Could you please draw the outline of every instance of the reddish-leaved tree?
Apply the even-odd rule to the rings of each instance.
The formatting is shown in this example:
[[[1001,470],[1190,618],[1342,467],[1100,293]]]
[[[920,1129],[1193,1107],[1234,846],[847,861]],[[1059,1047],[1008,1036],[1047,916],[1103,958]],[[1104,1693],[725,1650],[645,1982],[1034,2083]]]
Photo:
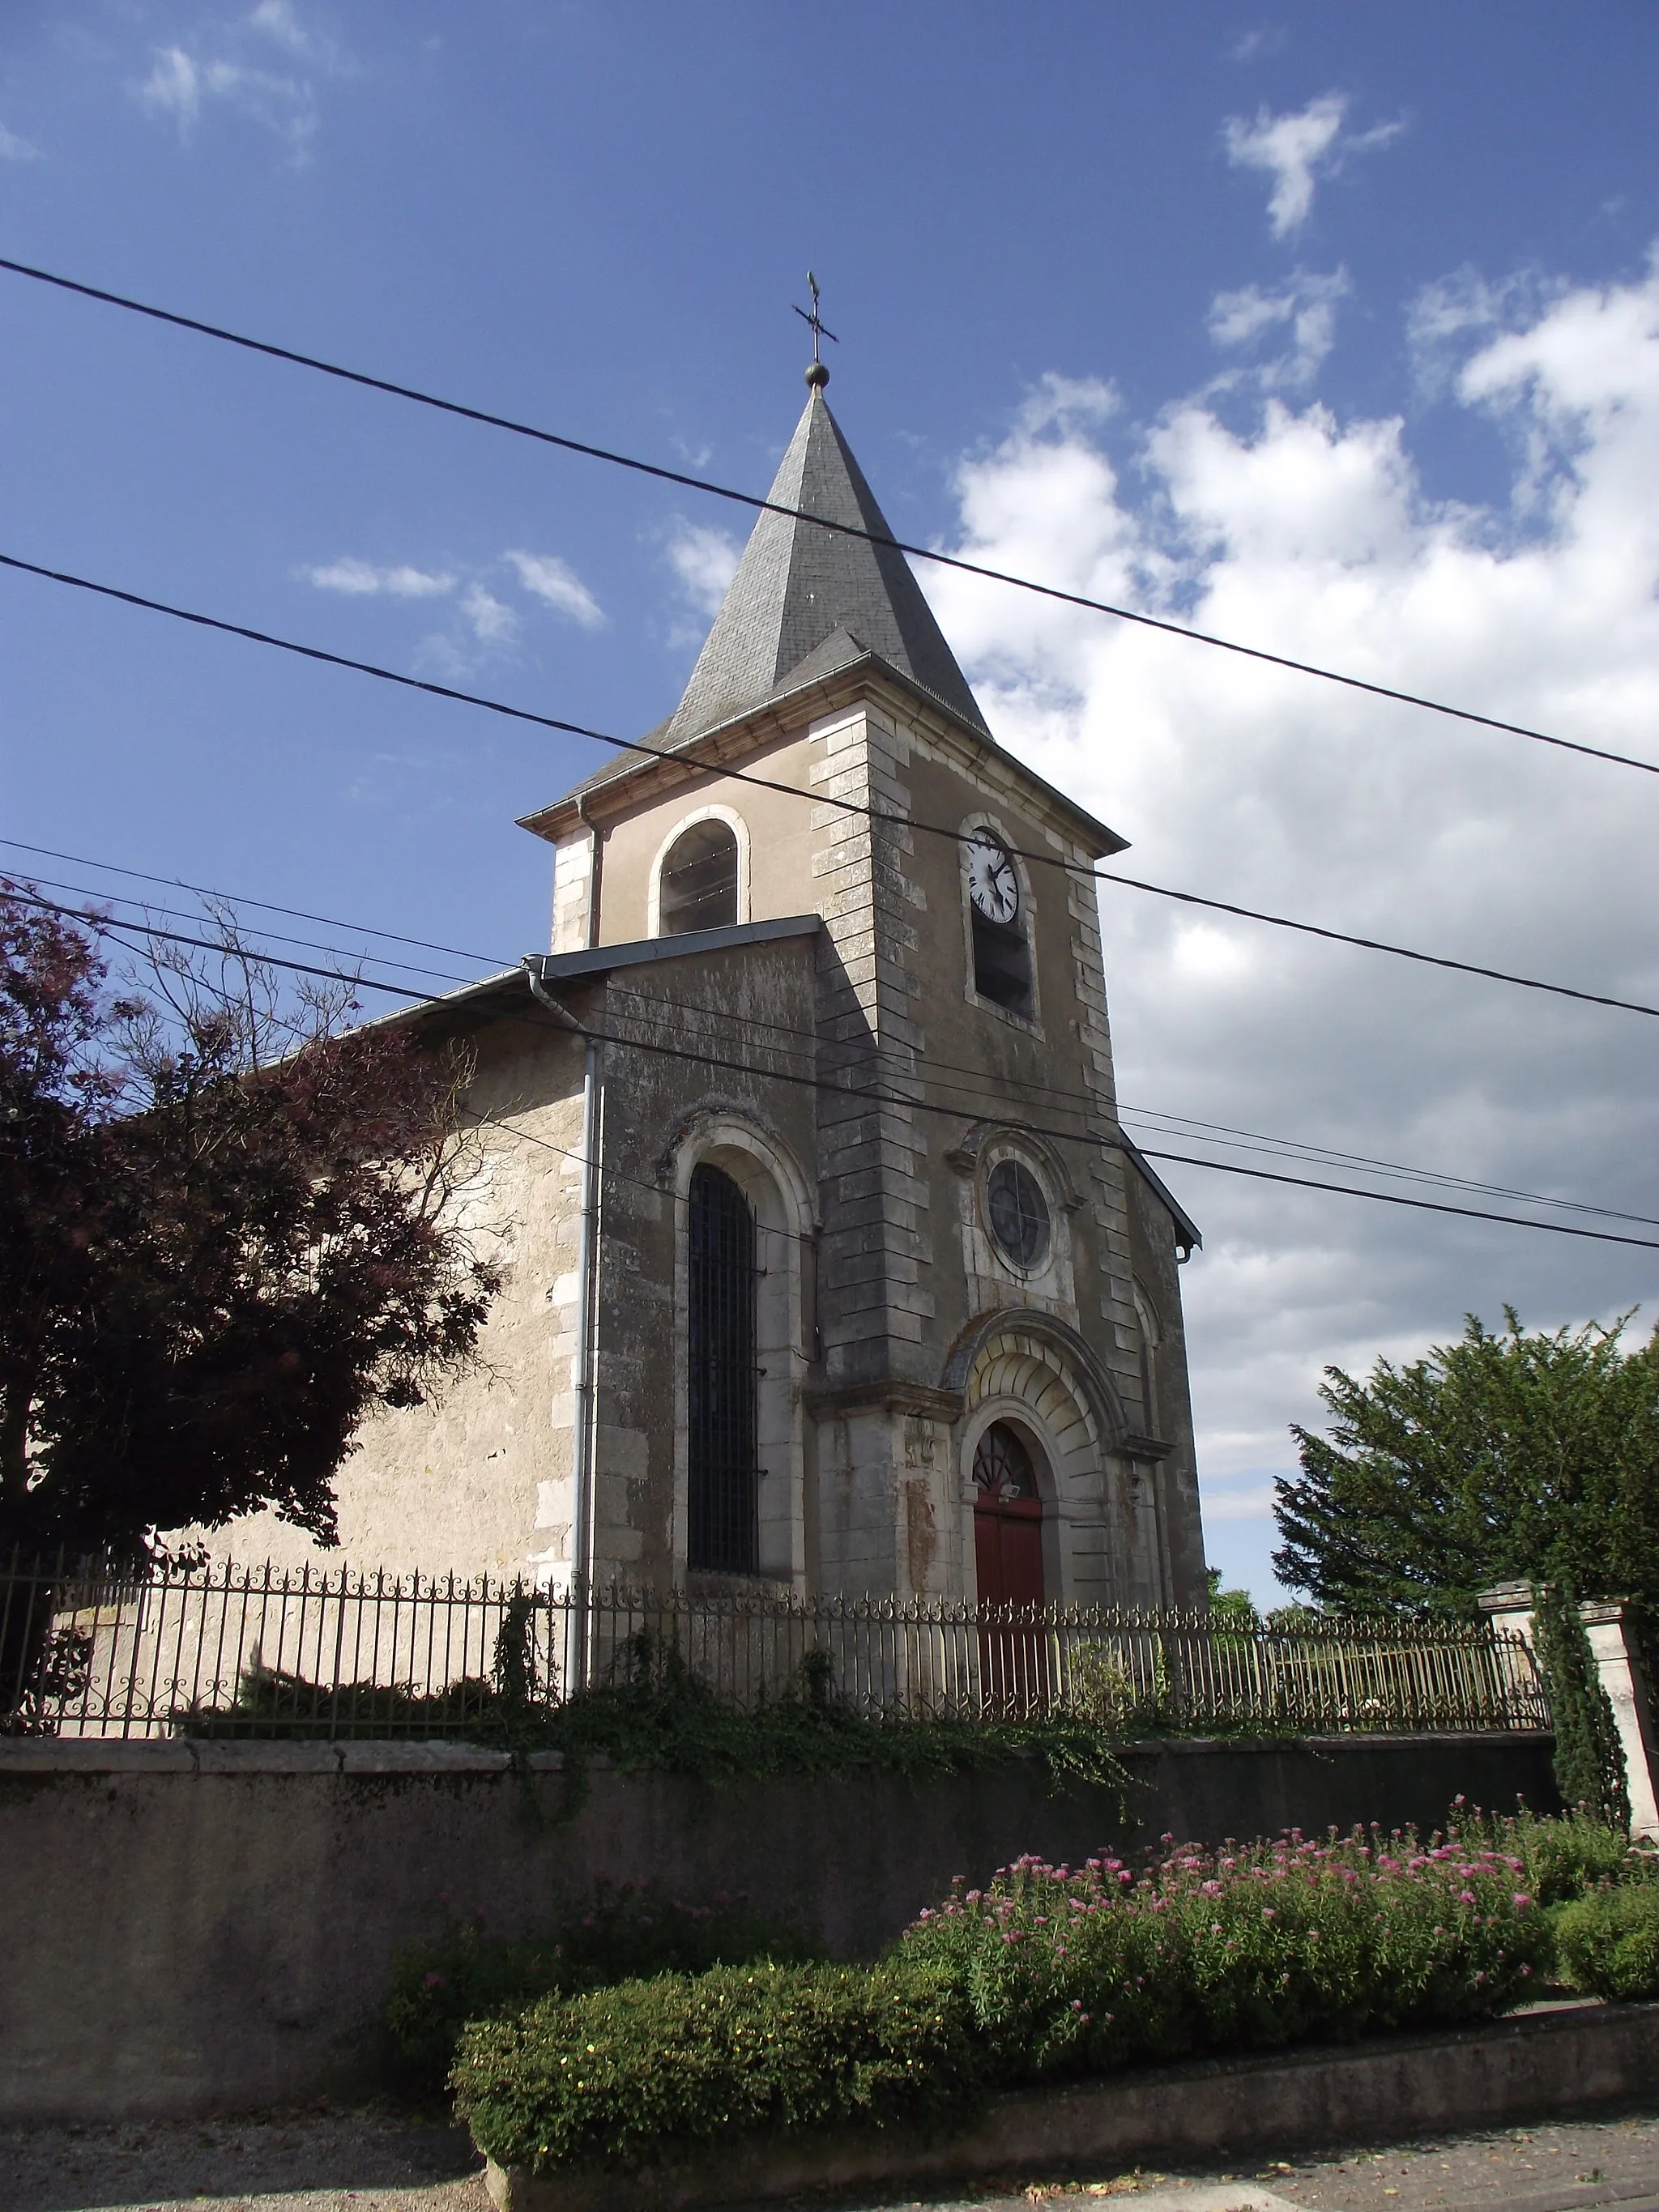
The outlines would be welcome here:
[[[350,994],[289,1006],[223,919],[224,957],[203,962],[151,950],[152,988],[117,996],[91,937],[21,886],[0,881],[0,1551],[144,1553],[157,1531],[222,1523],[267,1505],[325,1544],[334,1539],[333,1481],[363,1417],[376,1406],[412,1406],[470,1362],[500,1275],[459,1224],[454,1193],[471,1167],[460,1102],[469,1070],[463,1058],[392,1026],[339,1032]]]

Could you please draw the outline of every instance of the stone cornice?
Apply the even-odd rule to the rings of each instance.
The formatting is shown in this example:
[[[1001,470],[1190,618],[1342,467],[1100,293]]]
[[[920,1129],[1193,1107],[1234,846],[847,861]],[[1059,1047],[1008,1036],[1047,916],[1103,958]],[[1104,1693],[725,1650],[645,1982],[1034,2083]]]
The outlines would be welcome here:
[[[599,783],[587,786],[519,819],[518,825],[550,842],[622,815],[651,800],[745,763],[772,745],[801,738],[811,722],[869,699],[897,718],[922,723],[929,738],[965,773],[1080,852],[1099,858],[1127,849],[1127,841],[1085,811],[878,656],[867,653],[794,690],[788,691],[677,748],[670,757],[653,756]],[[827,796],[812,793],[813,804],[831,804]]]

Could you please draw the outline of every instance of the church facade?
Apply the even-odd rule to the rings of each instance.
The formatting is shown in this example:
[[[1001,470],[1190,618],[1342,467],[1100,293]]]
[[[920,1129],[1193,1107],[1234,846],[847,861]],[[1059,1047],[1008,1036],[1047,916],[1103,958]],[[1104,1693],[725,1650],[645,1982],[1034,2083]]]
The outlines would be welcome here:
[[[725,1589],[1144,1605],[1202,1603],[1206,1588],[1177,1271],[1199,1233],[1117,1126],[1099,921],[1088,869],[1124,842],[997,745],[902,555],[803,518],[890,534],[825,401],[820,371],[769,497],[786,514],[763,512],[677,712],[647,740],[522,824],[552,850],[551,950],[406,1018],[428,1036],[463,1040],[476,1066],[468,1103],[480,1150],[465,1204],[508,1270],[475,1372],[434,1406],[377,1415],[340,1475],[340,1534],[351,1564]]]

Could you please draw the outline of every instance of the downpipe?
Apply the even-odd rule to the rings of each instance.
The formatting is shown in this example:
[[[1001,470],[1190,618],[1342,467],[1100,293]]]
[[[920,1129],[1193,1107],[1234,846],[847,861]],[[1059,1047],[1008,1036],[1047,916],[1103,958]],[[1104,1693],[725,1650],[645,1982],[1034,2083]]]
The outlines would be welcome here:
[[[584,1038],[581,1156],[583,1181],[578,1261],[576,1355],[573,1365],[573,1427],[571,1578],[564,1673],[566,1695],[585,1687],[588,1674],[590,1595],[592,1570],[594,1469],[597,1417],[596,1366],[597,1289],[603,1110],[602,1046],[544,986],[534,955],[521,963],[533,998],[557,1018],[562,1026]]]

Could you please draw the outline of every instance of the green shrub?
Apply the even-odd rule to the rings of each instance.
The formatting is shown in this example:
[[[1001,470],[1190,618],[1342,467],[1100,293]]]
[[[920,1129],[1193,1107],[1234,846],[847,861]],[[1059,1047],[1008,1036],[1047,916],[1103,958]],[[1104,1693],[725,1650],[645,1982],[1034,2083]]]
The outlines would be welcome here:
[[[1025,1858],[980,1890],[957,1885],[949,1900],[908,1929],[886,1962],[874,1968],[767,1965],[637,1981],[577,1996],[547,1997],[513,2019],[481,2022],[464,2033],[452,2079],[477,2143],[501,2161],[546,2168],[655,2157],[732,2133],[846,2120],[925,2122],[961,2109],[990,2087],[1213,2051],[1236,2051],[1475,2019],[1503,2009],[1526,1994],[1554,1953],[1548,1922],[1524,1889],[1521,1857],[1462,1839],[1432,1844],[1360,1834],[1316,1843],[1298,1837],[1218,1853],[1168,1847],[1139,1871],[1103,1856],[1076,1870]]]
[[[496,2016],[547,1995],[568,1996],[623,1981],[766,1960],[786,1964],[823,1957],[822,1945],[757,1914],[745,1900],[722,1898],[708,1907],[686,1905],[665,1894],[659,1887],[600,1884],[589,1905],[574,1910],[550,1932],[534,1940],[514,1942],[487,1938],[480,1918],[460,1920],[434,1939],[404,1950],[395,1962],[391,1991],[381,2017],[392,2070],[403,2087],[434,2094],[442,2089],[462,2028],[471,2021]]]
[[[1659,1885],[1645,1882],[1597,1890],[1565,1906],[1555,1917],[1559,1964],[1575,1989],[1612,2000],[1635,2001],[1659,1997]]]
[[[1522,1809],[1510,1816],[1492,1816],[1460,1804],[1454,1808],[1448,1832],[1452,1841],[1481,1844],[1499,1854],[1519,1858],[1525,1874],[1524,1887],[1541,1906],[1550,1906],[1582,1896],[1601,1883],[1640,1878],[1652,1862],[1652,1853],[1633,1846],[1625,1827],[1582,1809],[1560,1817],[1544,1816]]]
[[[1000,2081],[1090,2072],[1206,2050],[1241,2051],[1467,2020],[1498,2011],[1516,2000],[1552,1957],[1548,1924],[1517,1881],[1521,1862],[1484,1848],[1356,1836],[1316,1843],[1298,1838],[1218,1853],[1173,1849],[1138,1875],[1118,1859],[1093,1859],[1079,1870],[1022,1859],[981,1891],[962,1888],[905,1933],[901,1953],[949,1971],[963,1985]]]
[[[736,2134],[858,2118],[877,2124],[937,2120],[969,2108],[983,2093],[984,2061],[969,2006],[952,1976],[921,1963],[891,1962],[872,1968],[811,1966],[721,1968],[696,1978],[666,1977],[536,2004],[513,2021],[478,2023],[464,2033],[453,2076],[459,2112],[469,2122],[476,2143],[500,2162],[543,2169],[603,2161],[625,2164]]]

